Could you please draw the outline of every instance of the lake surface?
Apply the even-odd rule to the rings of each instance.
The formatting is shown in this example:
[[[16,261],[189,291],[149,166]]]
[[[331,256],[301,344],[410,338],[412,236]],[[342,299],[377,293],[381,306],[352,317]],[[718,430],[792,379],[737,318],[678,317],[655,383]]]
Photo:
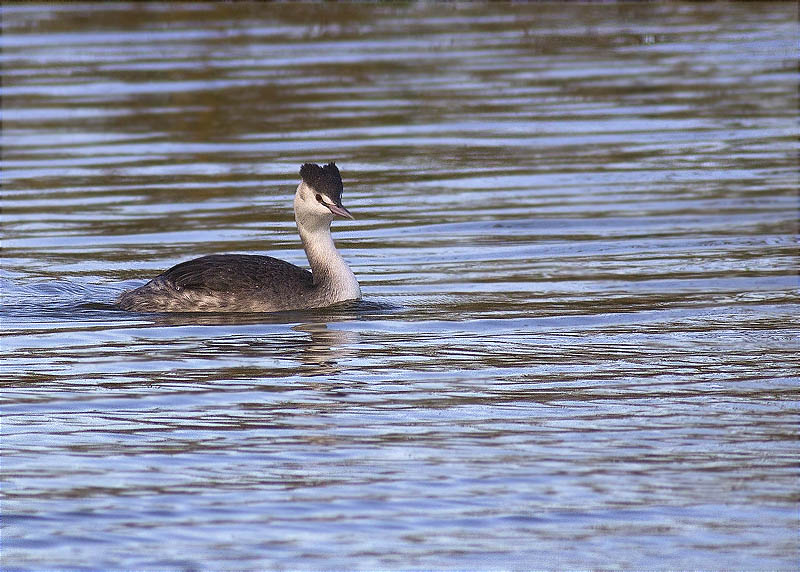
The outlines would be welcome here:
[[[799,429],[797,11],[795,4],[540,5],[64,4],[3,6],[2,73],[2,569],[522,569],[541,568],[798,569]],[[344,202],[358,220],[334,222],[334,238],[362,284],[364,301],[325,310],[260,315],[134,314],[114,309],[115,296],[182,260],[215,252],[265,253],[305,265],[290,209],[301,163],[337,161],[345,181]]]

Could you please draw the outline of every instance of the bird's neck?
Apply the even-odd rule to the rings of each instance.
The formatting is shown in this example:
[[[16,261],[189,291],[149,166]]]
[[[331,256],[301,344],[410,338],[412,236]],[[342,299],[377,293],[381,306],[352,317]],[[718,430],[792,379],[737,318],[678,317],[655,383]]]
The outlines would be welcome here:
[[[360,298],[360,289],[357,281],[353,273],[336,248],[331,234],[329,225],[321,225],[308,228],[298,221],[298,229],[311,269],[315,286],[330,293],[337,301]]]

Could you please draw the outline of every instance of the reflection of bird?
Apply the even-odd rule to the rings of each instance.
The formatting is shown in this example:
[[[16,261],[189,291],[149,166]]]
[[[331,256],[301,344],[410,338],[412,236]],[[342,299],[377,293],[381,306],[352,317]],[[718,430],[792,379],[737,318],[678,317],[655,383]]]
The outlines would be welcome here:
[[[284,261],[267,256],[231,254],[206,256],[178,264],[137,289],[125,292],[118,298],[117,305],[124,310],[159,312],[262,312],[323,307],[347,300],[360,299],[361,293],[357,279],[335,247],[329,228],[335,216],[353,218],[341,201],[343,186],[339,170],[333,162],[321,167],[315,164],[303,164],[300,170],[301,182],[297,188],[294,200],[295,220],[312,272]]]
[[[301,347],[300,361],[305,367],[298,371],[307,376],[329,376],[342,371],[345,366],[340,363],[357,354],[360,336],[357,331],[345,329],[329,329],[326,323],[307,322],[293,326],[292,330],[309,334],[309,339]],[[344,316],[340,314],[339,319]]]

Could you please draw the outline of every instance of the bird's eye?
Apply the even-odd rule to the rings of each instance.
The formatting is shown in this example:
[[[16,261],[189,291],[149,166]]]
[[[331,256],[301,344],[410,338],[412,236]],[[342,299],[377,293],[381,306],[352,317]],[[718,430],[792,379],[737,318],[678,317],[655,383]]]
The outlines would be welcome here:
[[[316,194],[315,197],[318,202],[323,203],[322,196],[320,194]]]

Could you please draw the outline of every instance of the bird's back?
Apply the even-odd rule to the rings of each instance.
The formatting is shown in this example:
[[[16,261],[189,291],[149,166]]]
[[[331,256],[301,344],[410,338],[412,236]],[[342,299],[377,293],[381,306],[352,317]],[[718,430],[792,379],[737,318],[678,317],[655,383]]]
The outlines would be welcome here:
[[[255,255],[230,254],[226,255],[211,255],[184,262],[172,267],[143,286],[121,295],[117,303],[123,309],[137,311],[170,312],[268,312],[296,308],[313,307],[314,282],[310,272],[292,264],[272,257]]]

